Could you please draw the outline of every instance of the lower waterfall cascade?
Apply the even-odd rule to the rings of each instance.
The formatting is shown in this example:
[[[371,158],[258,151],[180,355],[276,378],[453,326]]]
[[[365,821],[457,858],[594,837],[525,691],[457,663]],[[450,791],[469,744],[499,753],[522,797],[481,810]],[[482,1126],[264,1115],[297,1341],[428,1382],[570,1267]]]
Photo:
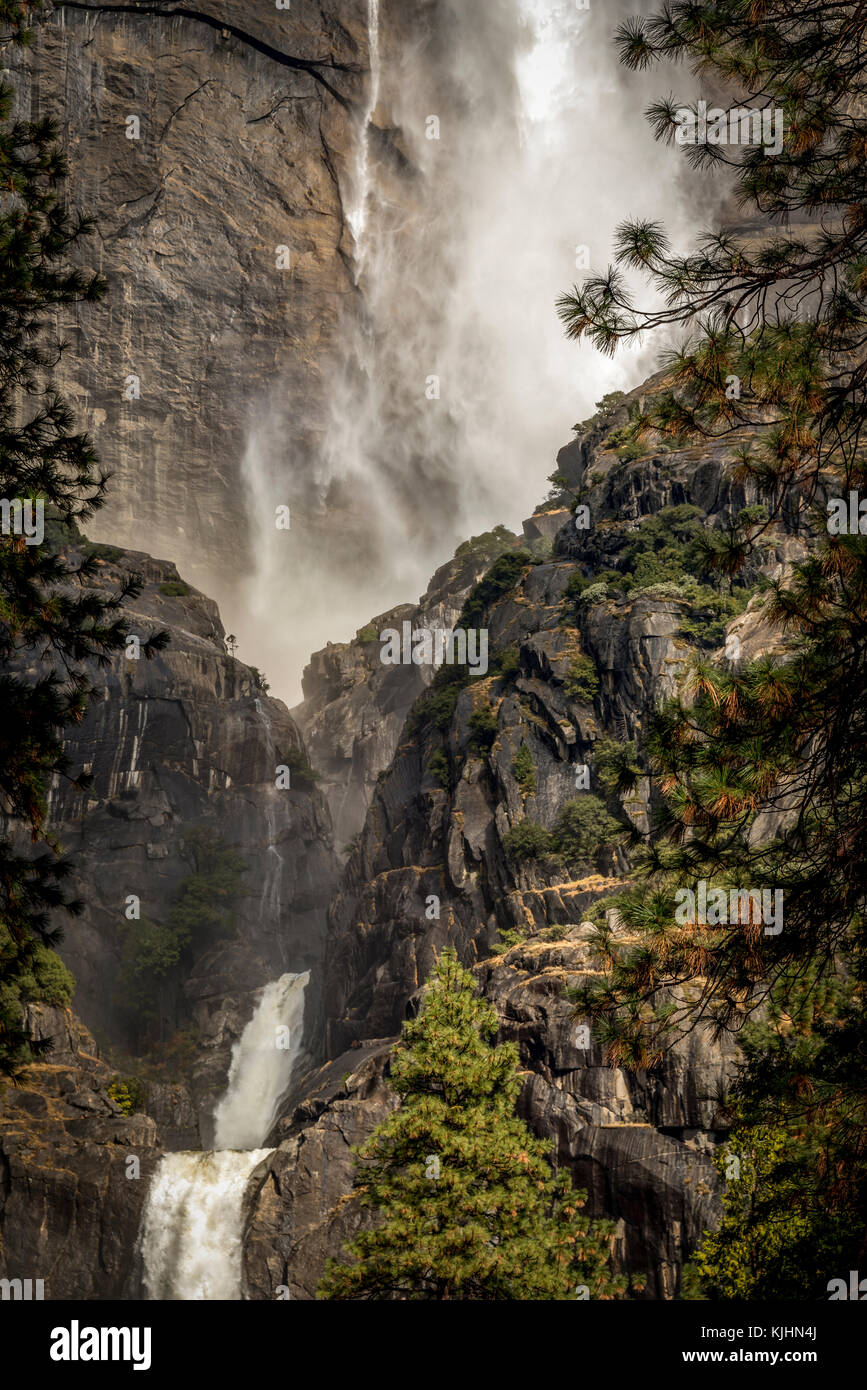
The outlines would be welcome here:
[[[287,973],[267,985],[233,1052],[225,1093],[215,1107],[215,1150],[171,1153],[163,1156],[150,1183],[139,1238],[147,1299],[184,1300],[242,1300],[242,1225],[244,1196],[252,1171],[274,1151],[262,1146],[274,1122],[282,1098],[287,1091],[302,1042],[304,998],[309,972],[298,974]]]

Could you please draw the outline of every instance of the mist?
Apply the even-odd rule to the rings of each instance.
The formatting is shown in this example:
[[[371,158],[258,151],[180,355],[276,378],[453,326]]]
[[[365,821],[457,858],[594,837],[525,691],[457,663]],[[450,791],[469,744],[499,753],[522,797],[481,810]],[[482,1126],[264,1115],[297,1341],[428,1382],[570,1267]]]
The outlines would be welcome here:
[[[613,360],[565,338],[554,308],[558,294],[609,264],[615,226],[629,214],[664,220],[676,248],[688,245],[703,219],[678,182],[682,156],[655,142],[642,114],[652,97],[670,91],[671,75],[632,75],[619,66],[612,36],[617,22],[642,4],[595,4],[589,10],[561,0],[487,0],[482,6],[451,0],[428,8],[429,22],[397,53],[380,50],[389,0],[369,0],[372,78],[343,192],[357,292],[343,313],[340,354],[322,365],[328,408],[323,422],[286,422],[268,400],[254,401],[243,468],[247,517],[253,542],[250,574],[222,606],[241,643],[240,655],[265,671],[273,692],[293,704],[300,696],[300,673],[310,654],[328,641],[347,641],[363,623],[398,603],[415,601],[459,541],[502,523],[516,530],[547,491],[557,451],[606,392],[635,386],[657,366],[662,339],[623,350]],[[275,532],[274,507],[291,506],[291,530]],[[676,79],[679,92],[691,90],[681,71]]]

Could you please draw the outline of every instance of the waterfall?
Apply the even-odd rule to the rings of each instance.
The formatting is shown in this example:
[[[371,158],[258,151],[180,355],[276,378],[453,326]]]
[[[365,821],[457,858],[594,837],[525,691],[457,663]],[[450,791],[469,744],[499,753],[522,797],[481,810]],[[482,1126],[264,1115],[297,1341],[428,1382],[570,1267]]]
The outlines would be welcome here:
[[[244,1152],[182,1152],[164,1156],[151,1182],[141,1238],[147,1296],[151,1299],[188,1300],[240,1299],[241,1295],[241,1217],[246,1184],[254,1168],[273,1151],[266,1149],[256,1149]]]
[[[353,204],[347,209],[346,217],[355,242],[355,277],[357,283],[364,268],[365,254],[365,234],[368,218],[368,201],[371,190],[370,125],[379,99],[380,77],[379,38],[379,0],[368,0],[368,44],[370,73],[367,99],[357,143],[356,165],[354,177],[355,184]]]
[[[340,175],[354,294],[341,293],[337,332],[322,343],[322,396],[291,418],[283,410],[278,389],[251,409],[245,500],[251,539],[248,580],[224,606],[249,655],[290,705],[300,697],[300,670],[324,639],[346,641],[372,616],[416,597],[460,541],[502,522],[518,530],[539,500],[574,423],[592,415],[604,393],[637,385],[656,366],[655,347],[635,345],[611,359],[565,338],[554,308],[558,294],[609,265],[616,225],[631,215],[663,221],[680,249],[711,209],[689,204],[678,182],[681,154],[655,142],[641,110],[668,91],[668,74],[623,72],[611,37],[618,20],[630,16],[636,0],[611,0],[587,7],[565,0],[499,0],[496,5],[443,0],[435,7],[413,6],[409,31],[388,42],[399,9],[367,0],[368,77],[361,109],[353,124],[354,145]],[[292,505],[292,533],[274,532],[273,504]]]
[[[241,464],[241,478],[251,525],[251,537],[258,557],[257,570],[265,582],[249,587],[245,597],[245,607],[249,621],[267,631],[273,620],[274,602],[274,587],[268,581],[276,575],[287,560],[291,563],[294,538],[291,528],[291,501],[285,477],[281,478],[274,468],[273,462],[278,449],[273,420],[266,418],[251,426]],[[278,529],[275,521],[277,506],[290,506],[289,529]],[[257,710],[262,709],[256,700]]]
[[[273,812],[269,810],[268,818],[269,842],[267,849],[267,865],[263,882],[261,917],[276,920],[276,914],[279,910],[281,881],[284,868],[284,861],[274,842],[275,829]]]
[[[139,1239],[148,1299],[189,1300],[241,1299],[242,1295],[242,1225],[244,1196],[251,1173],[273,1150],[261,1147],[273,1124],[282,1098],[287,1091],[302,1042],[304,995],[310,972],[299,975],[288,973],[266,986],[252,1016],[234,1049],[225,1093],[214,1110],[216,1150],[208,1152],[182,1152],[164,1155],[154,1175],[147,1197]]]
[[[279,1104],[288,1087],[301,1040],[305,989],[310,977],[308,972],[302,975],[285,974],[278,980],[267,985],[254,1014],[234,1048],[225,1095],[215,1109],[215,1142],[218,1149],[251,1149],[264,1141],[274,1122]]]

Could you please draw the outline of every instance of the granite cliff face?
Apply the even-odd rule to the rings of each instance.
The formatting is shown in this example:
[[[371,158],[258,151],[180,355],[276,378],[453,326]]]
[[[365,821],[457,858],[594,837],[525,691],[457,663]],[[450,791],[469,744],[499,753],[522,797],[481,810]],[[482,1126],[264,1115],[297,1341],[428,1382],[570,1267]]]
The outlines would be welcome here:
[[[164,917],[185,874],[180,832],[191,824],[209,824],[250,863],[234,937],[203,955],[185,986],[186,1008],[199,1031],[194,1060],[178,1085],[151,1085],[144,1114],[124,1118],[105,1090],[111,1072],[72,1018],[48,1010],[43,1027],[57,1048],[4,1103],[2,1140],[4,1277],[32,1277],[45,1249],[59,1247],[49,1296],[140,1297],[135,1241],[146,1183],[127,1180],[121,1160],[137,1153],[144,1180],[164,1148],[209,1146],[211,1104],[226,1080],[231,1046],[250,1016],[258,988],[286,969],[314,971],[305,1030],[307,1053],[267,1143],[275,1149],[250,1182],[245,1218],[244,1273],[246,1296],[312,1299],[327,1257],[337,1255],[366,1217],[352,1191],[352,1151],[397,1103],[388,1085],[389,1052],[406,1015],[420,1007],[423,983],[441,947],[454,944],[499,1012],[501,1037],[517,1042],[525,1072],[520,1111],[590,1195],[593,1212],[615,1218],[617,1264],[646,1276],[648,1297],[675,1297],[682,1263],[719,1209],[711,1152],[726,1136],[717,1102],[737,1049],[697,1031],[650,1074],[613,1067],[597,1042],[581,1045],[570,992],[604,965],[605,942],[587,914],[629,880],[630,862],[622,844],[598,843],[577,875],[546,857],[518,855],[509,831],[527,822],[551,830],[586,766],[597,793],[599,743],[641,742],[647,715],[658,698],[674,689],[696,641],[692,602],[674,586],[646,586],[618,599],[597,588],[581,602],[574,586],[616,566],[625,542],[664,508],[686,504],[711,529],[751,499],[725,480],[722,459],[703,449],[619,457],[607,440],[629,419],[629,397],[560,453],[563,492],[525,525],[524,547],[506,532],[470,545],[438,573],[420,605],[391,610],[351,643],[314,657],[301,716],[332,799],[370,805],[337,889],[326,799],[307,776],[284,792],[274,786],[277,765],[305,766],[301,735],[285,706],[267,696],[260,674],[228,654],[216,606],[181,581],[174,566],[139,553],[103,551],[99,582],[111,589],[125,569],[141,573],[145,588],[126,613],[134,634],[168,628],[171,645],[149,662],[118,657],[99,678],[103,694],[68,743],[74,764],[89,768],[95,783],[87,796],[58,785],[51,793],[52,825],[78,864],[88,911],[69,931],[63,952],[79,979],[78,1009],[110,1037],[116,1025],[106,984],[118,967],[118,923],[128,894],[139,895],[153,917]],[[378,624],[452,624],[459,616],[489,630],[490,670],[446,685],[417,666],[382,668],[374,641]],[[753,564],[755,579],[780,573],[805,542],[783,523],[767,531]],[[729,625],[747,657],[774,647],[759,589]],[[647,777],[621,803],[622,819],[645,831],[653,795]],[[588,504],[594,525],[576,530],[569,498]],[[591,664],[596,688],[582,689],[574,672]],[[497,552],[507,555],[506,579],[492,585]],[[607,907],[608,928],[622,934],[615,909]]]
[[[364,316],[351,218],[359,193],[356,164],[367,115],[371,115],[371,150],[386,177],[404,167],[386,112],[367,112],[370,60],[367,0],[328,0],[279,8],[270,0],[214,0],[191,6],[133,0],[122,6],[74,0],[50,5],[37,21],[32,48],[6,53],[22,118],[56,118],[69,164],[68,204],[93,216],[98,228],[77,254],[108,281],[106,297],[62,326],[70,348],[58,370],[58,383],[114,476],[107,507],[93,523],[92,538],[136,549],[145,533],[152,552],[183,557],[185,575],[218,601],[234,627],[258,621],[240,596],[274,525],[275,505],[292,505],[293,533],[282,578],[295,594],[326,544],[341,536],[341,553],[367,555],[362,497],[331,496],[324,507],[322,441],[333,405],[334,381],[356,323]],[[430,4],[382,3],[377,45],[382,66],[393,69],[407,29]],[[279,644],[259,632],[259,662]]]
[[[87,244],[86,256],[109,281],[108,297],[82,319],[60,381],[114,473],[114,487],[95,536],[134,548],[144,532],[156,551],[187,556],[186,572],[197,581],[220,570],[243,573],[247,522],[240,469],[251,416],[267,397],[315,429],[321,365],[334,339],[341,301],[354,292],[338,174],[353,148],[355,107],[367,67],[365,4],[292,6],[222,0],[196,7],[131,3],[122,9],[88,3],[56,5],[37,28],[33,49],[13,57],[21,114],[56,116],[70,160],[69,197],[98,220],[99,236]],[[280,245],[292,251],[288,270],[276,269]],[[179,459],[187,504],[178,506]]]
[[[37,1006],[28,1009],[28,1023],[35,1038],[52,1038],[53,1046],[47,1060],[29,1067],[20,1087],[6,1089],[0,1114],[0,1277],[12,1280],[43,1279],[45,1299],[123,1299],[139,1297],[140,1275],[134,1248],[148,1183],[160,1155],[156,1123],[143,1113],[126,1116],[108,1093],[112,1069],[99,1056],[95,1041],[70,1011]]]
[[[62,953],[77,980],[76,1010],[114,1047],[125,1041],[112,986],[118,975],[129,896],[138,897],[141,919],[164,923],[181,887],[193,870],[183,842],[185,831],[204,826],[247,864],[234,905],[235,933],[206,950],[185,982],[180,1027],[194,1025],[197,1041],[191,1083],[200,1115],[207,1121],[214,1096],[225,1084],[231,1048],[250,1016],[256,990],[285,971],[313,970],[312,1000],[319,989],[327,905],[336,873],[328,808],[314,784],[305,777],[302,739],[284,704],[267,696],[260,675],[228,653],[216,604],[181,581],[175,566],[140,553],[112,551],[100,565],[100,584],[112,591],[123,572],[134,571],[145,580],[140,596],[126,604],[125,617],[133,635],[168,630],[169,646],[150,660],[117,656],[106,670],[92,673],[100,695],[66,743],[74,767],[89,770],[93,784],[84,796],[64,783],[51,789],[50,825],[75,863],[86,908],[82,916],[66,924]],[[289,767],[289,787],[276,787],[279,767]]]
[[[600,936],[586,917],[598,900],[628,882],[629,862],[621,846],[600,846],[593,871],[570,880],[543,858],[518,859],[510,848],[509,828],[528,820],[551,830],[563,803],[576,796],[576,770],[589,766],[593,791],[599,791],[593,753],[600,740],[640,742],[648,713],[676,684],[696,646],[683,630],[691,603],[669,584],[579,603],[566,585],[576,573],[588,580],[613,565],[626,537],[665,507],[692,506],[709,529],[755,499],[727,481],[722,453],[704,449],[645,451],[624,460],[607,441],[629,419],[638,391],[586,428],[557,459],[566,490],[589,506],[593,525],[578,531],[566,505],[539,514],[524,530],[555,532],[552,555],[527,556],[517,581],[486,607],[491,652],[513,654],[501,669],[461,684],[448,717],[434,719],[422,700],[404,728],[393,761],[374,788],[370,809],[330,912],[320,1044],[326,1057],[341,1056],[310,1082],[271,1138],[280,1143],[251,1205],[247,1276],[252,1296],[272,1296],[277,1283],[288,1281],[296,1297],[311,1297],[316,1275],[361,1220],[345,1159],[347,1133],[358,1142],[388,1112],[387,1057],[377,1040],[398,1035],[403,1017],[418,1007],[420,987],[444,945],[455,946],[499,1011],[501,1038],[517,1041],[526,1073],[520,1109],[590,1195],[594,1211],[617,1220],[617,1262],[647,1276],[649,1297],[674,1297],[682,1263],[718,1210],[717,1181],[710,1156],[725,1134],[717,1103],[737,1047],[698,1031],[651,1074],[634,1074],[612,1066],[599,1046],[579,1047],[569,991],[601,967]],[[754,558],[750,582],[780,574],[805,543],[785,522],[768,530]],[[740,637],[744,658],[774,648],[779,638],[763,621],[760,590],[725,630]],[[652,796],[647,777],[622,802],[623,819],[646,831]],[[574,662],[589,656],[599,685],[594,696],[574,693]],[[484,708],[495,718],[486,747],[480,747],[473,715]],[[533,786],[515,770],[522,746],[533,759]],[[492,952],[502,931],[515,932],[519,944]],[[607,908],[608,928],[621,932],[615,912]]]
[[[303,676],[304,701],[291,710],[321,779],[319,785],[328,800],[334,826],[335,846],[346,855],[351,841],[360,833],[379,776],[390,766],[410,707],[433,679],[433,667],[422,665],[383,665],[379,634],[389,628],[401,632],[404,621],[416,628],[449,629],[456,625],[464,601],[473,587],[503,550],[519,542],[504,527],[462,544],[453,559],[438,569],[417,605],[404,604],[374,618],[348,643],[330,643],[312,656]]]
[[[720,463],[699,450],[642,458],[627,465],[602,449],[586,499],[596,523],[588,532],[576,531],[566,510],[551,559],[526,563],[518,583],[486,610],[491,651],[516,650],[517,667],[504,676],[493,672],[460,688],[451,721],[441,733],[428,722],[405,732],[390,770],[377,786],[365,826],[332,909],[325,1002],[328,1050],[340,1050],[358,1037],[396,1032],[405,1002],[430,970],[434,950],[450,941],[471,956],[485,955],[503,928],[545,927],[580,922],[580,913],[609,885],[603,881],[549,882],[543,869],[512,862],[503,847],[503,833],[524,818],[551,829],[561,804],[575,794],[575,767],[593,764],[593,745],[601,738],[638,741],[649,711],[660,698],[673,693],[693,649],[680,630],[689,603],[652,586],[621,599],[578,605],[565,592],[571,576],[606,568],[621,538],[665,507],[687,504],[699,508],[710,527],[750,500],[722,481]],[[776,532],[765,543],[755,573],[777,574],[799,545],[795,537]],[[569,694],[572,662],[589,656],[600,685],[594,699]],[[496,715],[496,734],[489,750],[480,755],[469,720],[485,706]],[[631,822],[646,827],[649,789],[646,780],[623,807]],[[528,793],[515,778],[514,761],[522,745],[530,751],[536,786]],[[754,628],[762,599],[757,597],[732,630]],[[599,865],[603,878],[616,879],[626,864],[615,855]],[[438,751],[446,756],[453,785],[444,790],[435,762]],[[438,921],[425,915],[428,895],[441,897]],[[571,481],[582,485],[586,464]]]
[[[726,1131],[717,1103],[737,1050],[729,1039],[715,1044],[707,1032],[693,1034],[687,1044],[677,1045],[654,1074],[631,1072],[612,1066],[596,1042],[586,1049],[578,1046],[575,1010],[565,993],[588,979],[601,967],[596,931],[588,924],[570,928],[565,939],[550,944],[531,941],[510,950],[501,960],[485,961],[476,971],[483,991],[498,1008],[501,1039],[516,1042],[528,1071],[519,1108],[534,1130],[552,1140],[557,1164],[571,1172],[576,1185],[588,1191],[591,1208],[617,1220],[614,1258],[622,1269],[647,1275],[647,1297],[670,1298],[676,1294],[682,1262],[718,1215],[718,1180],[710,1157]]]

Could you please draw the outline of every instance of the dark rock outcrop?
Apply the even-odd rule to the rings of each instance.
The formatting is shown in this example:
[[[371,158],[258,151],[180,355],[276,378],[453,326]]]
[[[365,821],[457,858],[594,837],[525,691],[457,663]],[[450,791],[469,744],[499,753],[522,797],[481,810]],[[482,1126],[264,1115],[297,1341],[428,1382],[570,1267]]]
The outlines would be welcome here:
[[[313,654],[303,676],[304,701],[291,711],[301,731],[313,763],[322,778],[319,785],[328,800],[334,825],[335,845],[340,852],[361,831],[378,777],[389,768],[409,709],[433,678],[433,667],[416,665],[383,666],[379,634],[389,628],[400,630],[407,620],[413,628],[450,629],[456,624],[464,602],[472,588],[498,555],[519,542],[503,527],[462,544],[453,559],[438,569],[417,605],[402,605],[371,620],[350,643],[332,644]]]
[[[70,1011],[30,1005],[27,1020],[33,1035],[54,1042],[46,1060],[28,1067],[19,1087],[7,1086],[0,1100],[0,1278],[44,1280],[44,1299],[124,1299],[140,1297],[140,1273],[135,1252],[139,1223],[151,1176],[161,1154],[156,1123],[144,1113],[125,1116],[107,1093],[112,1071],[100,1057],[93,1038]]]
[[[248,1200],[244,1248],[244,1277],[247,1297],[272,1299],[278,1296],[312,1300],[328,1259],[336,1256],[369,1218],[352,1192],[354,1166],[352,1147],[363,1142],[397,1104],[384,1076],[391,1040],[375,1040],[332,1061],[302,1084],[303,1100],[277,1126],[269,1141],[279,1146],[254,1175]]]
[[[186,985],[179,1025],[197,1028],[196,1061],[191,1081],[206,1132],[214,1097],[225,1083],[231,1048],[251,1014],[255,992],[284,971],[312,970],[311,1000],[320,985],[326,909],[335,876],[328,808],[315,786],[304,776],[302,739],[284,704],[267,696],[258,673],[228,654],[216,604],[180,581],[175,566],[136,552],[113,552],[100,564],[100,584],[109,592],[130,569],[144,578],[142,593],[124,608],[130,631],[143,639],[159,628],[169,630],[170,645],[150,660],[115,657],[108,668],[92,673],[100,695],[66,741],[73,768],[91,773],[92,787],[84,795],[62,782],[51,788],[50,825],[75,863],[86,907],[82,916],[66,923],[61,952],[77,980],[76,1008],[108,1045],[125,1042],[115,987],[125,932],[135,927],[125,919],[128,897],[138,897],[141,921],[165,922],[181,886],[195,871],[182,837],[192,827],[207,827],[247,864],[234,910],[236,931],[198,957]],[[277,768],[290,766],[289,788],[277,788]],[[190,1129],[189,1116],[179,1115],[168,1127],[179,1132]]]

